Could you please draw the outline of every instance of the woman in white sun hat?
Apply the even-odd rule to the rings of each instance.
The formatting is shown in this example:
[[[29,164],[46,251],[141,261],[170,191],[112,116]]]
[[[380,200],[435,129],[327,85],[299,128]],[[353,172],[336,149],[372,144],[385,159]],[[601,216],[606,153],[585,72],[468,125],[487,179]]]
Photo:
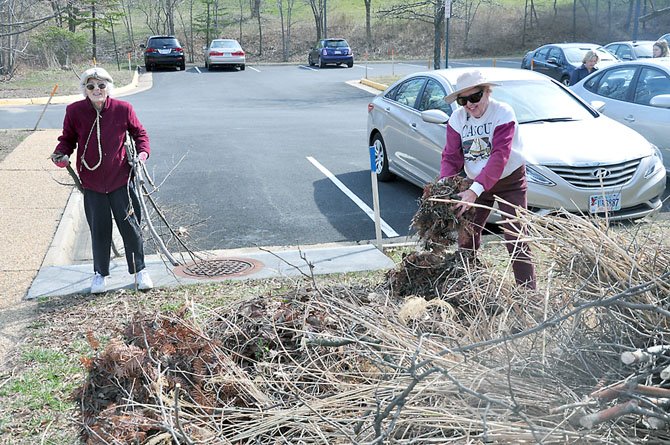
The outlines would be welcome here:
[[[447,124],[447,140],[442,156],[440,178],[454,177],[464,170],[467,176],[474,181],[469,190],[459,193],[460,201],[455,207],[459,216],[474,203],[492,207],[496,196],[510,204],[499,203],[500,211],[515,215],[514,206],[527,207],[526,193],[527,189],[525,166],[515,113],[509,105],[497,101],[491,97],[492,87],[498,84],[487,79],[480,70],[467,71],[458,77],[454,92],[444,98],[447,103],[457,102],[460,107],[452,115]],[[505,223],[503,229],[507,248],[512,258],[512,266],[517,283],[533,290],[536,286],[535,273],[528,245],[518,239],[523,236],[517,224]],[[474,216],[475,232],[469,237],[459,240],[459,249],[475,253],[480,247],[481,235],[491,210],[477,207]]]
[[[84,208],[91,235],[94,273],[91,285],[91,293],[100,293],[106,291],[106,279],[109,274],[112,237],[112,214],[123,240],[129,273],[134,274],[139,288],[146,291],[154,286],[145,267],[142,235],[140,228],[141,214],[137,193],[130,178],[131,167],[124,145],[127,131],[136,143],[137,159],[131,161],[145,162],[150,154],[149,138],[130,104],[110,97],[114,86],[112,77],[104,68],[94,67],[82,73],[80,85],[84,99],[68,105],[64,119],[63,130],[52,157],[53,162],[59,167],[64,168],[69,164],[69,158],[77,149],[76,166],[84,193]]]

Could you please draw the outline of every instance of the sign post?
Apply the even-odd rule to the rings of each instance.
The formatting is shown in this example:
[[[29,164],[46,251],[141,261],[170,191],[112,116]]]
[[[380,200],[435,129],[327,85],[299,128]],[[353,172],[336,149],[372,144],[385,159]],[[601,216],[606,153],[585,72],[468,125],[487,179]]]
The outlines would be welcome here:
[[[448,62],[449,40],[449,19],[451,15],[451,6],[452,0],[444,0],[444,11],[445,33],[445,69],[448,68]]]
[[[370,156],[371,174],[371,178],[373,197],[373,204],[375,228],[376,247],[382,252],[381,224],[379,204],[379,198],[377,176],[375,149],[374,145],[369,147]]]

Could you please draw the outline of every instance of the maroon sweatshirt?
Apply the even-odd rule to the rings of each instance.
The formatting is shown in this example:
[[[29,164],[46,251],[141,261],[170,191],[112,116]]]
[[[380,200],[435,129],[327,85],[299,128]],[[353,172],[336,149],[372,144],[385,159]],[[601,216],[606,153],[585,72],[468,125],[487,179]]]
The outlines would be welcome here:
[[[54,152],[71,156],[77,147],[76,166],[83,188],[102,193],[109,193],[127,184],[131,170],[124,146],[125,135],[127,130],[135,142],[137,152],[150,153],[149,138],[130,104],[126,102],[108,97],[104,107],[100,114],[100,136],[102,151],[102,161],[99,167],[92,171],[82,165],[81,158],[88,140],[85,158],[89,167],[93,167],[99,163],[99,150],[96,123],[96,110],[88,98],[67,105],[62,134],[58,139],[59,143]]]

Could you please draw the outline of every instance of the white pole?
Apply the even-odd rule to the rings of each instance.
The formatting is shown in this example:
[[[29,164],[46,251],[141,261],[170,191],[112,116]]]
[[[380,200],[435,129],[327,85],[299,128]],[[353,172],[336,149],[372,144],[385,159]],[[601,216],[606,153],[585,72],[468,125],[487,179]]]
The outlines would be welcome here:
[[[371,173],[371,178],[373,197],[373,205],[375,228],[375,237],[378,250],[382,251],[381,224],[379,202],[379,198],[377,176],[377,172],[375,152],[375,146],[369,147],[370,151]]]

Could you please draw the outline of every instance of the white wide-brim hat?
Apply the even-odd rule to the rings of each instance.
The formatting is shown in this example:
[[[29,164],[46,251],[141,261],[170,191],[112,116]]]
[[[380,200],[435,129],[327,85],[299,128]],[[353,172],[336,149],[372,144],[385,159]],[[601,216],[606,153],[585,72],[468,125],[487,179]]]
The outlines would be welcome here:
[[[86,70],[82,74],[80,78],[82,87],[86,84],[89,79],[95,79],[105,81],[110,83],[114,83],[112,77],[104,68],[99,67],[95,67]]]
[[[457,78],[456,87],[455,91],[446,96],[444,100],[448,103],[454,102],[460,93],[478,86],[497,86],[501,84],[495,82],[489,81],[481,71],[477,70],[469,71],[462,74]]]

